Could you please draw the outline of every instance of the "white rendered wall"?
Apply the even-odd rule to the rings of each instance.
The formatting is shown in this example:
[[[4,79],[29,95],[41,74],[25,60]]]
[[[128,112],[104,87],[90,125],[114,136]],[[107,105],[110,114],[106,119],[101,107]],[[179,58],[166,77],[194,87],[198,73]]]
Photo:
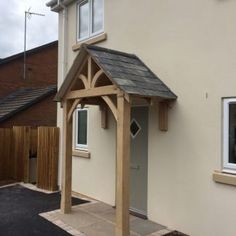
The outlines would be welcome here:
[[[218,184],[212,182],[212,174],[215,169],[221,170],[222,139],[221,128],[222,117],[221,98],[225,96],[236,96],[236,13],[236,2],[231,0],[181,0],[177,1],[165,0],[151,0],[147,1],[135,0],[105,0],[105,29],[108,39],[98,45],[136,54],[178,95],[178,99],[171,109],[169,115],[169,131],[165,133],[159,131],[157,110],[151,107],[149,119],[149,144],[148,203],[148,215],[150,219],[177,229],[193,236],[236,236],[235,224],[236,214],[236,187]],[[110,130],[102,130],[100,126],[100,113],[96,109],[91,112],[90,117],[93,128],[89,138],[89,149],[92,158],[88,160],[77,157],[73,157],[73,190],[114,205],[115,177],[115,122],[110,114]],[[75,25],[76,13],[75,5],[71,5],[69,19],[69,30],[68,61],[70,66],[77,52],[73,52],[72,47],[76,42],[76,29]]]
[[[73,157],[72,182],[72,189],[75,191],[94,198],[112,205],[115,205],[114,198],[115,200],[115,151],[114,153],[116,142],[115,144],[116,134],[116,124],[114,119],[111,113],[109,111],[109,129],[105,129],[101,128],[101,113],[98,106],[89,106],[88,117],[89,122],[88,129],[88,149],[91,155],[90,159],[78,157]]]

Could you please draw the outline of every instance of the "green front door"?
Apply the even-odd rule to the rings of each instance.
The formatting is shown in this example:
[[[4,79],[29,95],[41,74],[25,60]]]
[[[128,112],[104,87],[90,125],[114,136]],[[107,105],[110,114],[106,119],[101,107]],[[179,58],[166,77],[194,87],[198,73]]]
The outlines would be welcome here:
[[[138,214],[145,216],[147,215],[147,189],[148,167],[148,107],[132,107],[131,112],[131,122],[130,126],[131,140],[130,177],[130,210]]]

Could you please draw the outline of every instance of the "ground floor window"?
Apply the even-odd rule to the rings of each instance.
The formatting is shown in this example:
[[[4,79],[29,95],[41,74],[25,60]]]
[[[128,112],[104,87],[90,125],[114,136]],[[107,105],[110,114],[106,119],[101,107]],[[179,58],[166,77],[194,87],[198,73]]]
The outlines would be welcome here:
[[[236,173],[236,98],[227,98],[223,99],[223,167],[224,171],[228,172],[232,172]]]
[[[86,109],[79,109],[79,107],[76,111],[75,118],[75,149],[87,149],[88,147],[88,142],[87,138],[88,134],[88,110]]]

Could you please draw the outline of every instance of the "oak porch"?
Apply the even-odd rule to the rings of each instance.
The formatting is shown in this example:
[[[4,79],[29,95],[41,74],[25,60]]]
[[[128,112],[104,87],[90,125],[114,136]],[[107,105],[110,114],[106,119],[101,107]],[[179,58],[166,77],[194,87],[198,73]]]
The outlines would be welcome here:
[[[130,112],[132,104],[143,104],[156,105],[161,101],[159,108],[159,125],[161,130],[166,131],[168,126],[167,119],[168,101],[177,97],[162,83],[161,86],[168,92],[158,91],[152,91],[144,87],[142,92],[139,83],[133,88],[132,93],[127,92],[126,87],[121,86],[114,73],[108,69],[111,65],[110,58],[113,63],[123,68],[123,72],[128,72],[129,76],[136,81],[144,75],[152,76],[156,83],[154,74],[135,56],[93,46],[85,46],[82,47],[81,51],[78,55],[56,97],[56,100],[61,102],[63,109],[63,124],[64,128],[63,137],[64,149],[62,170],[63,168],[61,209],[63,213],[70,213],[71,209],[72,161],[72,116],[73,112],[79,104],[82,106],[91,104],[100,106],[102,121],[102,127],[106,128],[106,113],[107,107],[111,111],[117,123],[116,178],[116,236],[129,236],[129,181],[130,151]],[[127,65],[136,69],[136,73],[133,74],[129,67],[127,70]],[[116,62],[114,58],[119,58],[119,63]],[[158,86],[160,87],[160,80],[158,79]],[[142,76],[137,75],[139,70]],[[130,81],[125,81],[126,86]],[[146,80],[145,85],[149,85]],[[135,86],[135,81],[131,84]],[[154,86],[153,80],[151,86]]]

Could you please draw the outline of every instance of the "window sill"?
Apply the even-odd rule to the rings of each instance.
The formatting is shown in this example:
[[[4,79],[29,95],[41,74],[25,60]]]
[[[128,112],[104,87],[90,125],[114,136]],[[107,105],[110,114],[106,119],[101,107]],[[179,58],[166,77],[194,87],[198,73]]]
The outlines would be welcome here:
[[[213,176],[213,180],[218,183],[226,184],[236,186],[236,175],[228,173],[224,173],[220,171],[214,171]]]
[[[75,51],[79,50],[81,46],[83,43],[90,44],[94,44],[99,42],[104,41],[107,39],[107,35],[106,33],[102,33],[102,34],[95,36],[96,37],[86,39],[82,41],[77,42],[76,44],[72,46],[72,50]]]
[[[90,152],[82,150],[73,150],[72,153],[73,156],[84,158],[90,159]]]

